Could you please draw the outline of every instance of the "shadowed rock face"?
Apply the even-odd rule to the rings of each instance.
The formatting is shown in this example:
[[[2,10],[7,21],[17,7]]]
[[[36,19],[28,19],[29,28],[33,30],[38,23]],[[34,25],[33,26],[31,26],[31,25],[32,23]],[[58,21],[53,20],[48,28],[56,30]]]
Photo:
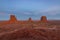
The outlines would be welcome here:
[[[12,22],[16,22],[17,20],[15,16],[16,15],[10,15],[10,20],[8,21]]]
[[[46,16],[42,16],[41,18],[41,22],[47,22],[47,20]]]
[[[30,22],[32,22],[32,19],[30,18],[27,20]]]

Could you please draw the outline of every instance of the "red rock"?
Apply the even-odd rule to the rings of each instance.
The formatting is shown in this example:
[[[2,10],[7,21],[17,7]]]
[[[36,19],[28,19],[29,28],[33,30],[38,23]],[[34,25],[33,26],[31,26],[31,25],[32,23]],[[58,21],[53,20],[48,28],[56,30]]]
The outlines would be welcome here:
[[[10,20],[8,21],[12,22],[16,22],[17,20],[15,16],[16,15],[10,15]]]
[[[30,22],[32,22],[32,19],[30,18],[27,20]]]
[[[41,22],[47,22],[47,20],[46,16],[42,16],[41,18]]]

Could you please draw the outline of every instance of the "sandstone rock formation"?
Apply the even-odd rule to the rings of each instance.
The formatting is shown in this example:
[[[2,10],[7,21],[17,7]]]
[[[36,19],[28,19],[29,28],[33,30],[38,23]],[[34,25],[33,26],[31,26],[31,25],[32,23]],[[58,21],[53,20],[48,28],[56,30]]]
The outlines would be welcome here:
[[[41,22],[47,22],[47,20],[46,16],[42,16],[41,18]]]
[[[28,20],[30,22],[32,22],[31,16]]]
[[[15,16],[16,15],[10,15],[10,20],[8,20],[12,23],[17,21],[17,20]]]

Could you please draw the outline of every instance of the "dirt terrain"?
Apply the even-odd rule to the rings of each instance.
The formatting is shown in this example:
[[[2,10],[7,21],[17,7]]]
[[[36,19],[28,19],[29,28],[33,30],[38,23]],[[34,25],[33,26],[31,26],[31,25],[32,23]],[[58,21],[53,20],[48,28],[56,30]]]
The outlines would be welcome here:
[[[60,40],[60,20],[47,20],[45,16],[42,17],[41,20],[32,20],[30,17],[29,20],[24,20],[26,21],[21,20],[17,21],[15,17],[14,19],[14,15],[10,20],[6,21],[0,21],[0,40]]]

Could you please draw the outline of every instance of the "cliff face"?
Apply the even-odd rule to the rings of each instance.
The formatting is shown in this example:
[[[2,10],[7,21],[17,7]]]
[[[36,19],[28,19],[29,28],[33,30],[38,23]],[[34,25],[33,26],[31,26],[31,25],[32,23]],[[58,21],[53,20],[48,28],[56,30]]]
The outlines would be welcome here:
[[[41,18],[41,22],[39,19],[38,21],[32,20],[31,16],[28,20],[23,20],[25,21],[22,20],[18,21],[15,15],[10,15],[10,19],[6,21],[2,21],[0,22],[0,26],[6,25],[9,24],[14,23],[19,24],[17,23],[22,24],[28,24],[26,23],[32,24],[30,23],[34,24],[33,23],[37,24],[43,22],[47,22],[47,20],[46,16],[42,16]]]
[[[18,21],[15,15],[10,15],[10,19],[6,22],[4,21],[3,23],[17,23]],[[41,23],[39,22],[46,23],[47,23],[47,19],[46,16],[42,16],[40,21],[39,19],[37,22],[38,22]],[[33,22],[31,23],[36,22],[36,20],[32,20],[31,16],[28,20],[23,20],[25,21],[21,20],[19,21],[24,23],[29,22],[27,23],[31,22]],[[1,23],[3,22],[0,22]]]
[[[15,15],[10,15],[10,20],[8,21],[13,22],[19,21],[17,20]],[[42,16],[40,22],[42,22],[46,23],[47,21],[47,17],[46,16]],[[27,22],[33,22],[34,20],[33,21],[31,17],[30,17]]]
[[[30,18],[29,17],[28,22],[32,22],[32,18]]]
[[[8,20],[12,23],[17,21],[17,20],[15,16],[16,15],[10,15],[10,20]]]
[[[47,20],[46,16],[42,16],[41,18],[41,22],[47,22]]]

